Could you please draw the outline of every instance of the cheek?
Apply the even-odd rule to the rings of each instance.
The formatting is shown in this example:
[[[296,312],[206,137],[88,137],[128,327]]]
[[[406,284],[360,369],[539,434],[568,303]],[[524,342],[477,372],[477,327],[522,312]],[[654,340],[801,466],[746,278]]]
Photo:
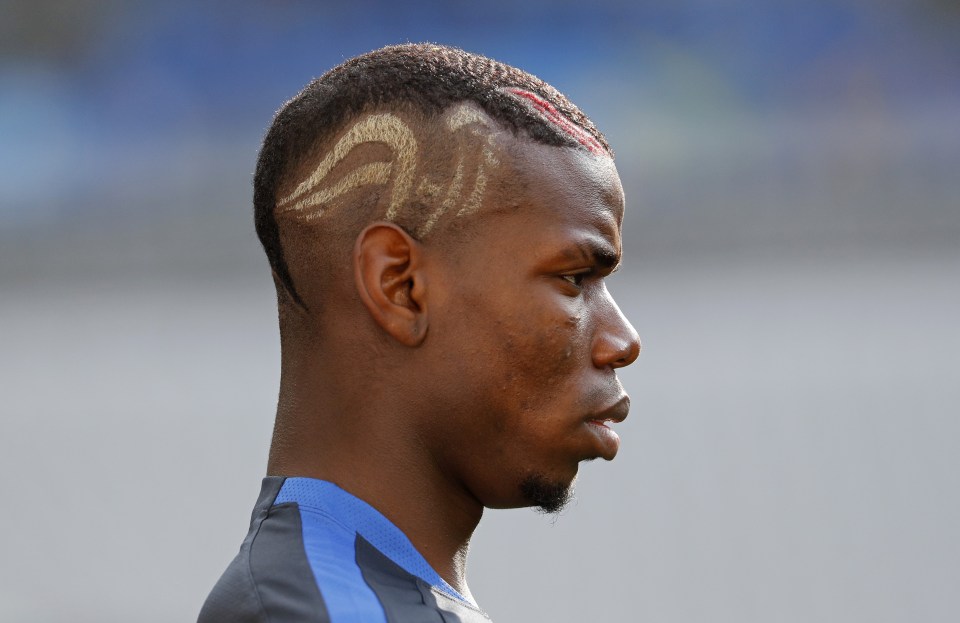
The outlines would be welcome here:
[[[531,350],[536,353],[539,364],[537,372],[544,382],[558,382],[570,372],[578,367],[582,340],[578,330],[578,323],[576,319],[572,318],[546,318],[535,329],[530,331]]]
[[[506,320],[500,323],[500,346],[495,356],[493,369],[500,371],[500,392],[510,401],[505,405],[523,411],[541,411],[547,404],[566,401],[574,396],[576,388],[572,386],[573,377],[584,367],[584,359],[586,338],[581,329],[580,319],[574,314],[544,314],[541,308],[524,315],[523,322],[506,328]]]
[[[455,290],[456,312],[448,316],[453,322],[441,328],[446,335],[453,336],[445,357],[458,359],[447,371],[460,370],[452,375],[456,379],[462,397],[469,395],[476,406],[482,404],[501,412],[542,411],[549,403],[571,398],[576,390],[571,378],[589,364],[589,338],[586,331],[581,299],[566,297],[548,283],[525,280],[517,284],[502,284],[499,290],[462,287]]]

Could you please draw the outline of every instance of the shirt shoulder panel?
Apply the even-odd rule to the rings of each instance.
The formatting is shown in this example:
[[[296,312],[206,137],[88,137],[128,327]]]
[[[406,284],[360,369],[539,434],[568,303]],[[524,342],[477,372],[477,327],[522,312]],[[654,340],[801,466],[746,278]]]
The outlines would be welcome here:
[[[330,482],[308,478],[287,478],[276,499],[277,504],[295,500],[303,512],[317,513],[351,533],[360,535],[378,550],[395,562],[400,568],[445,592],[452,597],[470,603],[468,599],[461,595],[439,576],[400,529],[374,507]]]
[[[284,623],[305,622],[330,623],[331,619],[324,597],[319,589],[306,553],[301,515],[295,504],[272,506],[250,547],[249,568],[258,597],[270,623]]]
[[[304,551],[300,515],[295,505],[274,506],[275,499],[283,484],[284,478],[270,477],[264,479],[260,495],[252,513],[249,531],[237,554],[209,595],[200,612],[198,623],[222,623],[226,621],[238,623],[284,623],[296,621],[326,623],[330,621],[323,599],[316,585]]]
[[[365,582],[355,558],[354,549],[356,534],[322,509],[290,503],[283,504],[298,511],[302,524],[303,547],[315,584],[322,595],[331,623],[387,623],[382,605],[375,594]]]

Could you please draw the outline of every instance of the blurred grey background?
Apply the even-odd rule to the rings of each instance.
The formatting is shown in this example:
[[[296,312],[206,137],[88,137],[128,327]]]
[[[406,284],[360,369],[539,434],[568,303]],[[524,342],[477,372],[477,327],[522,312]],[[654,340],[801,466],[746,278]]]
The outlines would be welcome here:
[[[265,466],[278,380],[278,348],[272,285],[251,225],[251,174],[261,137],[275,109],[311,78],[350,56],[393,42],[429,40],[453,44],[526,68],[568,93],[605,131],[615,148],[628,199],[625,267],[609,285],[644,339],[644,354],[622,376],[634,403],[617,461],[584,465],[577,503],[557,519],[522,510],[488,512],[475,536],[470,571],[472,591],[496,621],[849,622],[954,621],[960,612],[960,287],[960,3],[953,0],[749,0],[396,2],[0,1],[0,496],[0,621],[23,622],[190,621],[241,541]]]

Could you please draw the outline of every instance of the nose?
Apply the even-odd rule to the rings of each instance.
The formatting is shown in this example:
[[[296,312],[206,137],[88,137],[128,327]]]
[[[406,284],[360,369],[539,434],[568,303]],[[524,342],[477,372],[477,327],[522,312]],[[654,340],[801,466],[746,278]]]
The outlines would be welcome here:
[[[592,356],[594,365],[599,368],[621,368],[629,365],[636,360],[641,350],[641,343],[637,332],[621,311],[613,298],[604,286],[604,303],[594,340]]]

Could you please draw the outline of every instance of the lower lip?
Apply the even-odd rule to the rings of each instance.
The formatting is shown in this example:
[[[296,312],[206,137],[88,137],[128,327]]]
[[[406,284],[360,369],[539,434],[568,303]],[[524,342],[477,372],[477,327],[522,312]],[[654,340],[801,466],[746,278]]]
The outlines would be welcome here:
[[[598,441],[601,448],[600,456],[607,460],[611,460],[616,455],[620,445],[620,439],[617,433],[599,421],[588,421],[586,425]]]

